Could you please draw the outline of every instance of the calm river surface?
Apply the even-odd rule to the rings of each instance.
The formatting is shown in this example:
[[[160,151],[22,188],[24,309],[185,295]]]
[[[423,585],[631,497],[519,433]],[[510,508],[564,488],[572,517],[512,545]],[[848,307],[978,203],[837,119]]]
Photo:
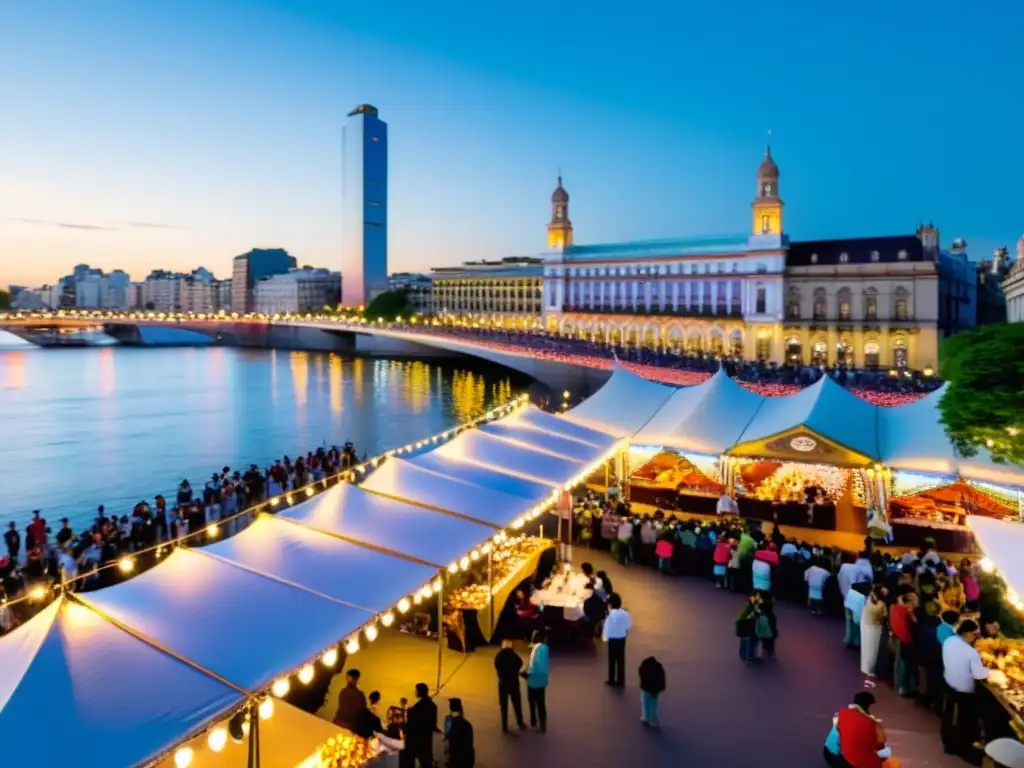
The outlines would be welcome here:
[[[0,351],[0,442],[4,474],[0,481],[0,525],[13,519],[21,530],[38,507],[55,532],[65,515],[77,530],[93,518],[97,504],[126,515],[136,501],[159,494],[172,495],[183,476],[199,488],[211,472],[225,466],[237,468],[352,440],[358,452],[371,455],[436,433],[526,389],[530,382],[505,371],[458,362],[451,364],[343,358],[333,354],[217,348],[110,348],[98,349]]]

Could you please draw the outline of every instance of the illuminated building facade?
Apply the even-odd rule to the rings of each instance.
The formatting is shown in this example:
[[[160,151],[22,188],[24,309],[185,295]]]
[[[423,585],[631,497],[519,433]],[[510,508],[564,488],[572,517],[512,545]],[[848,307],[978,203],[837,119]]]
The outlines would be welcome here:
[[[473,320],[490,325],[526,330],[541,328],[543,265],[541,258],[523,257],[510,257],[497,261],[467,262],[458,267],[432,268],[431,314],[438,318],[456,317],[467,320]]]
[[[387,233],[388,173],[388,125],[379,118],[377,108],[364,103],[349,113],[343,132],[343,219],[341,272],[342,276],[342,303],[349,307],[365,306],[376,296],[388,290],[388,237]]]
[[[1005,297],[1007,317],[1008,322],[1024,322],[1024,235],[1017,243],[1016,258],[1003,280],[1002,284]]]

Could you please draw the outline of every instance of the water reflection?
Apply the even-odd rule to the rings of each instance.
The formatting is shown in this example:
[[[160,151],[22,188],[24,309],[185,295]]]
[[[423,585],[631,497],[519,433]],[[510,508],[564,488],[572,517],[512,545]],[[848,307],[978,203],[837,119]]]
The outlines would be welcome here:
[[[293,390],[296,403],[300,406],[305,406],[307,401],[309,382],[309,369],[310,357],[308,352],[295,351],[290,353],[289,360],[289,366],[292,378]]]
[[[3,384],[4,388],[18,389],[23,388],[27,385],[26,366],[26,351],[8,351],[0,353],[0,367],[3,373]]]
[[[330,395],[330,407],[332,414],[340,414],[343,408],[344,380],[342,361],[341,357],[336,354],[330,354],[329,377],[328,383]]]

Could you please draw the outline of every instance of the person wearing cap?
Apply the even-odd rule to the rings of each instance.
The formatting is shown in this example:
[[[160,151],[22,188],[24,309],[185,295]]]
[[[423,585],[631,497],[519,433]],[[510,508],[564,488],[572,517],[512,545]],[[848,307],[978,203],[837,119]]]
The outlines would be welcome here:
[[[952,697],[952,706],[947,706],[943,716],[941,736],[945,750],[948,754],[955,754],[967,759],[975,758],[974,744],[978,736],[979,710],[976,682],[990,677],[990,670],[984,666],[979,653],[973,646],[979,635],[979,627],[975,621],[968,619],[961,622],[954,636],[947,639],[942,646],[943,675]]]
[[[445,718],[444,736],[447,747],[447,760],[449,768],[475,768],[475,751],[472,725],[465,718],[461,699],[452,697],[449,701],[450,714]]]
[[[1013,738],[999,738],[988,743],[985,748],[985,753],[991,762],[993,768],[1024,768],[1024,744]]]

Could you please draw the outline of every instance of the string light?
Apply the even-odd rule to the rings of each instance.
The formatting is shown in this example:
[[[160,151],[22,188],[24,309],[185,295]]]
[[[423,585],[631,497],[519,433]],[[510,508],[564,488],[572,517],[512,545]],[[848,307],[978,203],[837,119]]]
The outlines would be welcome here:
[[[440,577],[437,577],[434,581],[432,585],[434,592],[440,592],[442,584],[442,581]]]
[[[393,613],[389,612],[384,614],[381,618],[381,622],[384,627],[388,627],[392,626],[395,618]]]
[[[175,768],[188,768],[191,764],[194,757],[194,753],[191,747],[185,746],[177,750],[174,755],[174,762]]]
[[[274,703],[272,698],[266,696],[260,703],[258,707],[258,713],[261,720],[267,720],[271,718],[274,712]]]
[[[470,566],[470,557],[464,556],[459,563],[461,570],[466,571]]]
[[[448,572],[451,574],[456,574],[458,571],[458,564],[454,562],[448,566]]]
[[[287,695],[290,689],[290,684],[288,678],[280,678],[274,682],[271,688],[273,695],[279,698],[282,698]]]
[[[357,653],[360,649],[360,645],[357,637],[352,637],[347,643],[345,647],[346,652],[350,655]]]
[[[211,750],[216,753],[221,752],[226,745],[228,738],[228,734],[226,729],[222,727],[217,727],[209,732],[207,740],[208,745]]]
[[[332,668],[337,663],[338,657],[338,651],[334,648],[325,651],[321,658],[321,663],[328,668]]]
[[[378,636],[378,630],[376,626],[370,625],[365,629],[364,633],[366,638],[369,642],[373,642]]]
[[[988,558],[986,557],[981,559],[979,564],[984,573],[990,574],[994,572],[995,568],[994,563]]]
[[[410,602],[408,598],[403,598],[398,602],[397,607],[399,612],[405,614],[410,608]]]
[[[47,589],[43,586],[36,586],[30,591],[29,596],[32,600],[39,601],[45,598],[47,593]]]
[[[119,570],[123,573],[131,573],[134,569],[134,562],[131,557],[125,556],[120,559],[118,563]]]
[[[207,533],[210,538],[216,538],[219,533],[219,527],[216,523],[212,523],[206,529]]]
[[[316,672],[312,664],[305,664],[300,670],[297,676],[299,681],[304,685],[309,685],[313,679]]]

